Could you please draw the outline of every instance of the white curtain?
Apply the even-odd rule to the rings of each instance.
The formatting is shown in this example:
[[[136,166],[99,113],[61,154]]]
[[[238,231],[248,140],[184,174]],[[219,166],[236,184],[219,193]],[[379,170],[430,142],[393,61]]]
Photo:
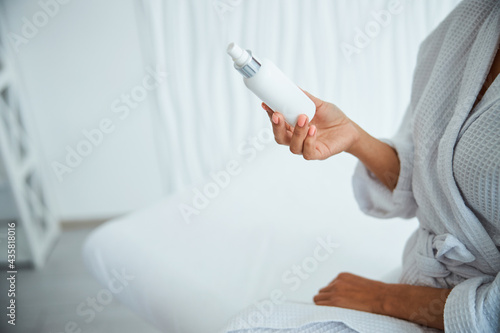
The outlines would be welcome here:
[[[335,0],[170,0],[143,0],[139,4],[139,25],[143,30],[145,63],[155,65],[168,72],[167,83],[158,93],[154,112],[157,138],[166,192],[169,193],[202,180],[213,170],[221,169],[236,152],[236,148],[269,124],[267,116],[260,108],[260,102],[246,88],[225,52],[228,43],[234,41],[263,58],[270,58],[298,85],[321,98],[337,104],[352,118],[376,136],[390,136],[396,130],[410,98],[411,78],[419,44],[460,0]],[[364,43],[357,51],[347,56],[349,45],[356,47],[355,38]]]

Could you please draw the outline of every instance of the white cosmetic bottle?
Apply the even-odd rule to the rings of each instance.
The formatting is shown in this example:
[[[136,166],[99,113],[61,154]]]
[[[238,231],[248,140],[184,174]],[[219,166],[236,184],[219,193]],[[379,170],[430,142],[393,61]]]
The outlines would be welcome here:
[[[227,52],[232,58],[234,62],[234,66],[244,77],[244,83],[250,90],[273,110],[282,113],[289,124],[295,126],[297,119],[300,114],[306,114],[309,121],[314,117],[316,107],[313,101],[288,78],[283,74],[279,68],[270,61],[266,59],[258,60],[252,55],[251,51],[246,51],[234,43],[230,43],[227,48]]]

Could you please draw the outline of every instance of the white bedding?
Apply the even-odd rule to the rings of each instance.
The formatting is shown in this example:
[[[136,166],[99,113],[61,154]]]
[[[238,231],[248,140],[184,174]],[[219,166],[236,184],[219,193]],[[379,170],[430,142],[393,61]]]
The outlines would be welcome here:
[[[312,303],[313,295],[343,270],[378,279],[400,266],[400,259],[404,242],[417,225],[413,221],[403,220],[381,221],[364,216],[357,208],[352,193],[350,182],[354,160],[346,155],[320,163],[309,163],[289,154],[286,149],[272,145],[250,162],[240,159],[241,173],[231,179],[230,183],[207,207],[187,225],[178,210],[180,203],[190,204],[193,197],[192,190],[167,198],[148,208],[107,223],[92,233],[84,247],[84,255],[87,265],[105,287],[113,276],[113,270],[123,271],[135,277],[124,290],[115,296],[163,332],[216,332],[225,326],[228,320],[249,306],[281,292],[287,301]],[[303,279],[292,273],[293,265],[299,265],[309,277]],[[329,250],[321,245],[330,242]],[[384,265],[379,264],[380,257],[384,257]]]
[[[323,306],[319,307],[309,304],[287,303],[276,306],[272,311],[265,312],[252,306],[241,314],[228,325],[223,331],[225,333],[270,333],[274,332],[287,333],[315,333],[326,332],[330,333],[341,332],[345,333],[368,332],[374,333],[403,332],[407,333],[440,332],[439,330],[424,327],[402,320],[386,316],[340,308]]]

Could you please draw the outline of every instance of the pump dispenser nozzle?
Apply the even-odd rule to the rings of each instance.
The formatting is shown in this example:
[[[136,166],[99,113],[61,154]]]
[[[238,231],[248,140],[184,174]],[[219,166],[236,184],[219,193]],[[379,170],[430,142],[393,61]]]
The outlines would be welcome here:
[[[233,42],[228,45],[227,49],[227,53],[231,56],[234,62],[234,66],[241,74],[247,78],[254,76],[259,70],[261,66],[260,62],[253,57],[251,52],[243,49],[239,46]]]
[[[243,67],[251,58],[247,51],[243,49],[233,42],[228,45],[227,52],[232,58],[235,64],[239,67]]]

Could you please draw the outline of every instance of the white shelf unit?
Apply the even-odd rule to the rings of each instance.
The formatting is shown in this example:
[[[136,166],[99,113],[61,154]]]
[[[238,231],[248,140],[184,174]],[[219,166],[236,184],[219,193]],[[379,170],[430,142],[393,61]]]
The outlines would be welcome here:
[[[37,268],[43,266],[50,251],[60,231],[59,222],[54,211],[47,180],[39,158],[40,149],[37,145],[37,137],[34,124],[30,123],[32,111],[24,93],[23,86],[18,74],[16,58],[13,50],[6,44],[5,25],[2,25],[2,8],[0,5],[0,265],[7,265],[6,231],[8,222],[16,221],[16,263],[23,265],[32,265]]]

